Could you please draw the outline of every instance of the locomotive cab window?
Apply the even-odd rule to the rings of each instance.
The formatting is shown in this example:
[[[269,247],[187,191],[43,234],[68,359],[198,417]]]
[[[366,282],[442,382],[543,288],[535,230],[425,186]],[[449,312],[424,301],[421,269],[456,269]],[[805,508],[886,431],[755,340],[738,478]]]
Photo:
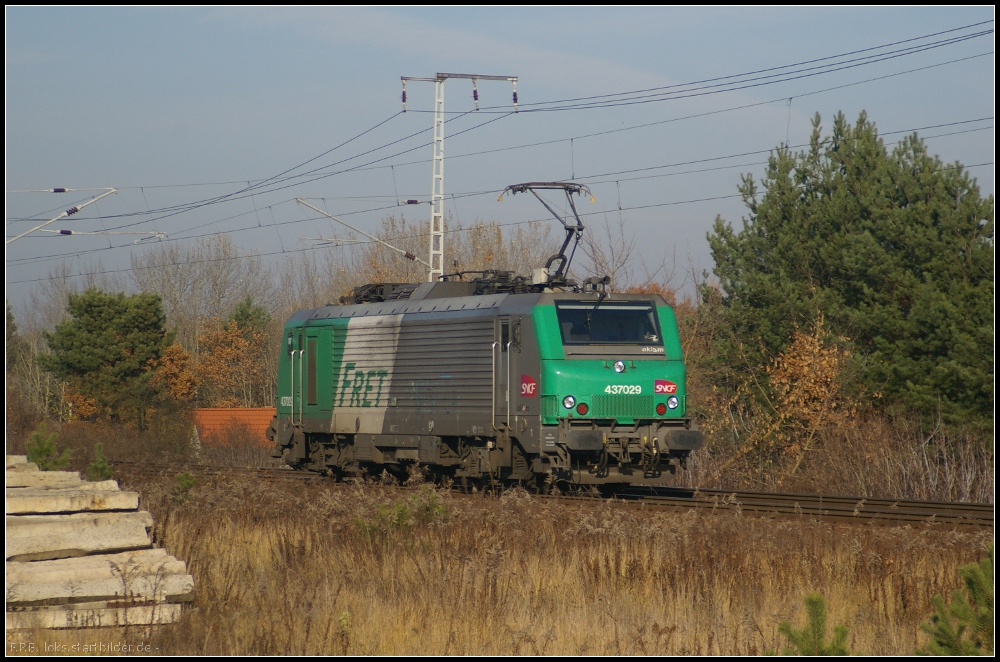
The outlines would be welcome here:
[[[572,301],[556,302],[557,314],[563,345],[588,344],[637,344],[662,346],[662,340],[653,304],[637,302],[620,303],[605,300],[598,302],[588,302]]]

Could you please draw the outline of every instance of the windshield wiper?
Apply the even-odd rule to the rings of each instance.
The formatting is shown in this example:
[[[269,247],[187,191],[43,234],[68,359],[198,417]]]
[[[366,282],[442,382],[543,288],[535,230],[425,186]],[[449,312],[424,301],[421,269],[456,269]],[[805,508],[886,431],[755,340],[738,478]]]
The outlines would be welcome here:
[[[586,328],[591,329],[591,320],[593,314],[601,303],[608,295],[605,289],[600,294],[597,302],[593,308],[587,312],[586,317]]]

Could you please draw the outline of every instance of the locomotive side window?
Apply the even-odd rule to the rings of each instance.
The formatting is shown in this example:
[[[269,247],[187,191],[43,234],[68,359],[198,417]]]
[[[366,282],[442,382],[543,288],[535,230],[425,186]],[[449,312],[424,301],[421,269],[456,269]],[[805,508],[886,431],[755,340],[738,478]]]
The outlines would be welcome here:
[[[638,344],[662,346],[663,342],[660,334],[654,307],[652,303],[630,303],[564,301],[555,303],[563,343],[567,345],[580,344]]]

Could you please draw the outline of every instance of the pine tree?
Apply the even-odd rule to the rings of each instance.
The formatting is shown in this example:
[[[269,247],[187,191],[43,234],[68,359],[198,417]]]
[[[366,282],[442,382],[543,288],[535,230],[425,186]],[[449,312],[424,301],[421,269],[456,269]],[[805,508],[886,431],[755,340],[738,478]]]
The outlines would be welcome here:
[[[271,322],[271,315],[264,307],[254,303],[252,297],[248,296],[238,304],[226,323],[235,323],[240,329],[250,333],[266,332]]]
[[[805,598],[805,602],[807,613],[807,625],[801,630],[793,629],[790,622],[784,621],[779,626],[779,632],[784,635],[795,648],[787,648],[783,651],[785,655],[849,655],[846,644],[849,629],[843,625],[835,625],[833,640],[826,642],[826,607],[824,598],[819,593],[813,593]]]
[[[960,566],[959,571],[965,585],[965,591],[954,591],[950,604],[946,605],[942,596],[938,594],[933,600],[935,611],[928,624],[922,624],[921,629],[931,636],[931,640],[919,653],[938,655],[994,655],[994,548],[991,544],[987,557],[978,562]]]
[[[970,422],[985,428],[991,425],[993,394],[993,197],[982,198],[977,184],[959,164],[947,165],[931,155],[916,134],[905,137],[890,153],[864,112],[853,127],[838,113],[830,136],[824,139],[817,114],[808,150],[796,154],[783,147],[773,153],[760,185],[748,174],[739,189],[749,212],[739,232],[719,217],[709,238],[723,297],[715,296],[733,333],[722,341],[717,359],[732,386],[785,350],[796,329],[809,327],[822,314],[832,337],[847,337],[861,385],[897,407],[952,422]],[[706,304],[713,299],[706,288]]]
[[[41,366],[67,382],[70,390],[92,404],[98,415],[144,427],[147,410],[160,404],[166,386],[152,377],[164,348],[171,341],[164,329],[164,317],[159,296],[146,293],[131,295],[106,293],[92,288],[83,294],[69,296],[68,310],[72,318],[57,326],[54,332],[44,334],[52,353],[37,357]]]

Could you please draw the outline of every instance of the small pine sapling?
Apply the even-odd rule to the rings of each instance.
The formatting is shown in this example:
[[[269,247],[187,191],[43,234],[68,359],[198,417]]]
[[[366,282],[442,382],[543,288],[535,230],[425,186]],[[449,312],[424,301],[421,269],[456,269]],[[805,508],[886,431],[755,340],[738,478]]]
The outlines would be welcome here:
[[[173,501],[176,503],[182,503],[187,500],[190,490],[196,485],[197,481],[189,472],[184,472],[176,476],[176,485],[174,491]]]
[[[930,623],[921,624],[921,629],[931,636],[931,641],[917,653],[936,655],[994,655],[994,548],[991,544],[987,556],[978,563],[970,563],[959,568],[965,587],[965,591],[957,590],[953,592],[950,604],[946,605],[943,597],[939,594],[932,599],[936,611],[930,618]]]
[[[28,461],[37,464],[38,468],[44,471],[64,469],[70,464],[71,452],[68,448],[59,453],[55,443],[58,433],[48,433],[44,423],[39,429],[31,433],[29,439],[26,443],[26,452]]]
[[[849,629],[844,625],[838,625],[834,627],[833,641],[826,642],[826,607],[824,598],[818,593],[812,593],[805,598],[807,617],[806,626],[801,630],[793,629],[790,622],[784,620],[779,626],[779,632],[785,636],[795,649],[787,648],[782,652],[786,655],[849,655],[846,644]]]
[[[88,481],[102,481],[111,479],[113,476],[112,466],[107,460],[103,453],[103,443],[96,443],[94,450],[94,460],[85,468],[85,475]]]

